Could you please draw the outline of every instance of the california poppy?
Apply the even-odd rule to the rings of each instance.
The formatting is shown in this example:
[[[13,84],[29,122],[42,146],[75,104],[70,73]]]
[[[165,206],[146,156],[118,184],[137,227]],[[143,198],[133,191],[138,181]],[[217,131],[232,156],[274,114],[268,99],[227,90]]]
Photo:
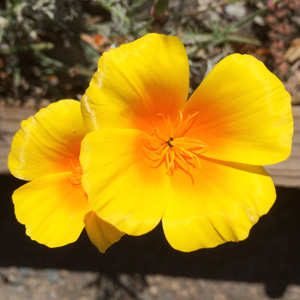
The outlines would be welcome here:
[[[97,217],[88,203],[87,196],[81,184],[82,169],[79,160],[81,142],[87,132],[82,119],[79,102],[74,100],[61,100],[41,110],[35,115],[21,123],[21,128],[16,134],[12,142],[11,151],[8,161],[10,171],[17,178],[30,181],[14,191],[12,196],[18,221],[26,226],[26,233],[34,240],[49,247],[59,247],[76,241],[85,227],[92,242],[101,252],[105,252],[109,246],[120,239],[123,234],[111,225]]]
[[[238,241],[246,238],[251,228],[261,216],[267,213],[275,201],[276,195],[274,184],[262,165],[273,164],[286,159],[290,155],[293,126],[290,97],[280,80],[267,69],[262,62],[249,55],[232,54],[219,62],[187,101],[189,85],[189,73],[188,58],[183,45],[178,38],[150,33],[144,37],[103,54],[98,63],[98,68],[82,100],[82,110],[85,123],[90,132],[83,140],[81,156],[83,171],[83,186],[89,197],[89,203],[96,214],[123,232],[132,235],[141,235],[150,231],[161,221],[166,238],[174,248],[183,251],[191,251],[205,247],[213,247],[228,241]]]

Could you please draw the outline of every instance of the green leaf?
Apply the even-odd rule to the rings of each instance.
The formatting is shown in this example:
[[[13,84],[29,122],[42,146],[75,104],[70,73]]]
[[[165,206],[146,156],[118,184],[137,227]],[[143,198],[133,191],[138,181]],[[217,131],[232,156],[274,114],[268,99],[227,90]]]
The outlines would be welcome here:
[[[244,36],[237,34],[228,34],[225,38],[226,41],[235,42],[245,43],[250,44],[257,45],[257,46],[261,45],[261,42],[257,39],[253,37],[248,36]]]

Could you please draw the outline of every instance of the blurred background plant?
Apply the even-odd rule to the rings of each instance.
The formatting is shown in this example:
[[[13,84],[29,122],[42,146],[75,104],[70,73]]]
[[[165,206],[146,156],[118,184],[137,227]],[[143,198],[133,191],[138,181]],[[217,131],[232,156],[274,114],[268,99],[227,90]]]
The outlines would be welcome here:
[[[97,66],[97,61],[103,52],[151,32],[155,32],[178,36],[185,45],[189,56],[191,75],[191,91],[199,84],[207,72],[222,58],[232,52],[249,53],[264,61],[271,70],[284,80],[288,80],[292,73],[299,70],[300,62],[300,44],[299,40],[300,24],[300,0],[197,0],[173,0],[105,0],[7,0],[0,3],[0,92],[4,103],[13,105],[26,103],[31,99],[31,103],[39,103],[43,98],[53,101],[63,98],[79,98],[83,94]]]

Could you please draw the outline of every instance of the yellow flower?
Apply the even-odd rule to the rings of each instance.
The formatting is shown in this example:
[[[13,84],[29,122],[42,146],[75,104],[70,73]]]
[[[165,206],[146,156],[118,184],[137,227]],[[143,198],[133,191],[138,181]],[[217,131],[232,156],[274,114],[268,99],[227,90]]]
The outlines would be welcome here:
[[[213,247],[228,241],[238,241],[246,238],[251,228],[261,216],[267,213],[275,200],[276,194],[272,180],[261,165],[273,164],[285,159],[290,155],[293,124],[291,112],[290,97],[277,77],[268,71],[263,63],[248,55],[231,54],[216,65],[188,101],[189,77],[188,59],[183,45],[178,38],[155,34],[150,34],[138,40],[105,53],[99,60],[98,68],[82,100],[83,117],[90,132],[82,142],[81,162],[84,170],[83,185],[89,197],[89,203],[96,213],[121,231],[131,235],[141,235],[150,231],[162,220],[163,230],[168,241],[176,250],[191,251],[205,247]]]
[[[84,191],[81,184],[82,170],[79,160],[81,142],[86,133],[80,110],[80,103],[74,100],[62,100],[56,103],[51,104],[46,108],[41,110],[35,115],[21,123],[21,128],[16,134],[13,140],[8,161],[10,171],[17,178],[30,181],[16,190],[12,196],[15,207],[15,213],[18,221],[26,226],[26,234],[36,241],[49,247],[59,247],[76,241],[85,226],[91,241],[101,252],[105,252],[109,246],[120,239],[123,234],[111,225],[97,217],[88,204],[87,196]]]

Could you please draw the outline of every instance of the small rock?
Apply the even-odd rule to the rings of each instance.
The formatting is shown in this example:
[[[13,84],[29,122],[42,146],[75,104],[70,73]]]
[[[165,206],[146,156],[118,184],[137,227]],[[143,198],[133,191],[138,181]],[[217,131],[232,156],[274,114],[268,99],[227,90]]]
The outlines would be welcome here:
[[[39,106],[38,104],[39,108],[45,108],[46,107],[51,103],[50,100],[46,99],[42,99],[39,104]]]
[[[32,273],[32,269],[27,267],[22,267],[20,268],[19,269],[19,274],[24,277],[27,277],[31,275]]]
[[[23,106],[26,108],[35,108],[36,104],[36,100],[34,98],[31,98],[27,99]]]
[[[58,270],[54,269],[46,269],[45,271],[45,275],[49,281],[53,283],[57,282],[59,275],[59,274]]]
[[[241,19],[245,17],[247,13],[247,11],[245,7],[245,3],[243,2],[240,2],[236,3],[230,4],[225,7],[225,10],[228,15],[237,19]]]

